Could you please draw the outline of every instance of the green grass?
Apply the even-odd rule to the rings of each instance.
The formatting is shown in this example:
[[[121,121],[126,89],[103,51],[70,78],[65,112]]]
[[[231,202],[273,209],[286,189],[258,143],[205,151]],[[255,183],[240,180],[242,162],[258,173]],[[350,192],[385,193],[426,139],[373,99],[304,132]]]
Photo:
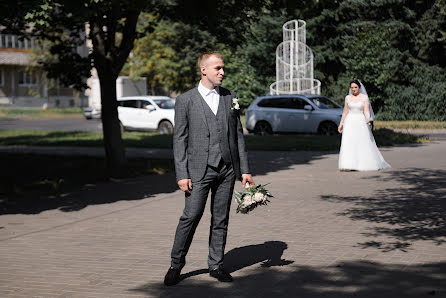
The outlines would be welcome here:
[[[71,146],[94,147],[98,147],[103,146],[103,137],[102,132],[87,132],[65,131],[43,131],[21,130],[0,130],[0,145],[19,145],[42,146]],[[161,135],[156,133],[142,132],[124,132],[123,137],[125,145],[129,147],[146,148],[172,148],[172,135]]]
[[[341,142],[341,135],[333,136],[309,135],[289,135],[267,136],[252,136],[250,135],[245,137],[246,143],[249,150],[267,150],[290,151],[298,150],[311,151],[326,151],[339,150]],[[378,146],[389,146],[428,142],[427,138],[404,133],[395,132],[388,129],[380,129],[374,131],[375,140]]]
[[[413,120],[407,121],[383,121],[375,120],[374,125],[375,129],[387,128],[388,129],[446,129],[446,121],[411,121]],[[241,115],[240,119],[243,127],[245,128],[246,115]]]
[[[379,120],[373,122],[376,129],[382,128],[397,129],[446,129],[446,121],[377,121]]]
[[[22,145],[45,146],[69,146],[98,147],[103,146],[102,133],[98,132],[47,131],[5,130],[0,130],[0,145]],[[299,134],[295,135],[261,136],[249,135],[245,137],[248,150],[295,150],[318,151],[335,150],[339,149],[340,143],[340,136],[335,136],[307,135]],[[172,148],[173,139],[171,135],[161,135],[156,133],[140,132],[126,132],[122,135],[126,147],[147,148]],[[376,141],[379,146],[389,146],[412,143],[421,143],[426,141],[426,138],[403,133],[395,132],[388,129],[379,129],[374,131]]]
[[[40,119],[61,118],[65,118],[69,117],[73,118],[79,118],[83,117],[83,113],[82,108],[78,107],[74,107],[70,108],[63,108],[45,109],[47,110],[41,109],[18,109],[0,108],[0,118],[12,118],[33,119]]]
[[[373,133],[376,142],[378,146],[391,146],[407,144],[418,144],[425,143],[430,141],[428,137],[426,136],[414,135],[407,133],[396,132],[390,129],[382,128],[378,129],[375,129]]]
[[[1,108],[0,104],[0,118],[11,118],[34,119],[40,119],[63,118],[69,117],[82,118],[83,114],[82,108],[78,107],[64,108],[53,108],[44,110],[42,109],[31,109],[27,108],[19,109]],[[382,128],[397,129],[446,129],[446,121],[411,121],[413,120],[405,121],[381,121],[377,120],[374,123],[376,129]],[[245,114],[240,117],[243,127],[245,127]]]
[[[53,108],[44,110],[42,109],[31,109],[27,108],[19,109],[1,108],[0,104],[0,118],[10,118],[35,119],[68,118],[66,117],[83,118],[83,113],[82,108],[78,107],[64,108]],[[411,121],[413,120],[405,121],[381,121],[377,120],[374,123],[376,129],[382,128],[397,129],[446,129],[446,121]],[[245,115],[241,115],[240,119],[243,127],[245,127]]]

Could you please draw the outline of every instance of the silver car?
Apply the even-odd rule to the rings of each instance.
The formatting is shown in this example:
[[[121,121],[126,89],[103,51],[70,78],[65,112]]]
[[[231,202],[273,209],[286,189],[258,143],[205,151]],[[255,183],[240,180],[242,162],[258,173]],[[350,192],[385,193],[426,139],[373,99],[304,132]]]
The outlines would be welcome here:
[[[270,95],[256,98],[247,109],[246,114],[246,127],[248,131],[261,135],[277,133],[319,133],[325,135],[334,135],[338,133],[337,128],[341,119],[343,110],[341,106],[328,98],[320,95]]]

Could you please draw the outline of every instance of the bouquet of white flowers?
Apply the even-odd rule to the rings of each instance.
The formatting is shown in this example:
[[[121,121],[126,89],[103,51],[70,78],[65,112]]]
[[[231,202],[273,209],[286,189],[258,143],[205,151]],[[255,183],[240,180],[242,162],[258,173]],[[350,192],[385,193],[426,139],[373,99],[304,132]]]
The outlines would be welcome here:
[[[249,187],[249,184],[248,184],[243,192],[234,191],[235,202],[238,204],[237,209],[237,213],[241,212],[246,214],[247,213],[255,208],[260,205],[265,205],[269,202],[268,198],[273,197],[269,191],[264,187],[268,184],[262,185],[260,184]]]

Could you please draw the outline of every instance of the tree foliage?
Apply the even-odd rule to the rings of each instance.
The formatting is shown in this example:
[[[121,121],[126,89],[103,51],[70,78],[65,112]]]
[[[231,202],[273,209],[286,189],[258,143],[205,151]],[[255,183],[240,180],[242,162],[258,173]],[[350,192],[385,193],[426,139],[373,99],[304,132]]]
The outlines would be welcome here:
[[[347,1],[335,1],[328,6],[323,0],[316,5],[322,13],[308,20],[309,39],[316,58],[316,74],[323,84],[323,93],[341,102],[348,91],[348,82],[354,78],[359,78],[366,86],[378,119],[446,120],[444,112],[430,108],[433,106],[440,106],[446,102],[445,91],[446,74],[442,70],[446,65],[445,40],[443,34],[446,25],[445,16],[441,7],[441,1],[414,1],[394,0],[370,1],[351,0]],[[435,85],[435,89],[428,88]]]
[[[153,91],[159,82],[164,82],[166,88],[178,90],[195,84],[196,70],[195,63],[197,56],[192,54],[205,49],[216,49],[218,39],[233,47],[249,21],[249,11],[262,2],[249,0],[238,3],[234,1],[198,0],[167,0],[163,1],[125,0],[82,0],[78,1],[58,0],[19,0],[10,7],[13,15],[9,16],[2,10],[1,28],[23,34],[30,34],[49,41],[50,59],[43,59],[41,63],[50,78],[55,76],[63,83],[79,89],[86,88],[85,79],[90,76],[90,72],[93,66],[99,78],[101,89],[101,111],[104,137],[104,144],[109,172],[113,176],[119,176],[126,162],[117,110],[116,89],[116,80],[128,58],[137,37],[142,38],[135,52],[139,56],[132,56],[127,72],[134,72],[136,76],[145,75],[149,76]],[[88,56],[81,55],[75,48],[90,41],[92,46]],[[146,12],[140,20],[139,17],[142,12]],[[138,19],[141,23],[137,30]]]
[[[235,52],[228,49],[223,49],[222,52],[225,58],[226,77],[223,83],[228,88],[237,92],[240,104],[242,108],[247,108],[252,101],[258,96],[265,95],[269,92],[269,87],[275,80],[276,47],[282,40],[282,25],[287,20],[284,11],[278,11],[272,12],[265,9],[255,16],[257,21],[252,23],[244,34],[242,42],[236,47]]]
[[[137,27],[137,31],[140,37],[135,41],[134,48],[121,74],[125,74],[135,79],[146,77],[153,95],[163,93],[173,88],[172,83],[178,80],[178,76],[176,70],[177,66],[175,63],[175,51],[167,45],[166,41],[174,37],[176,31],[170,22],[150,13],[143,13],[139,18]]]
[[[183,92],[195,86],[200,78],[197,62],[197,58],[201,53],[211,51],[224,50],[228,59],[230,55],[236,55],[237,50],[246,39],[246,33],[253,20],[257,18],[252,14],[262,6],[263,1],[244,1],[239,3],[195,0],[196,1],[177,1],[158,10],[156,16],[152,14],[142,15],[139,22],[138,29],[143,37],[136,41],[132,57],[128,61],[127,71],[132,77],[144,76],[148,78],[153,92]],[[238,57],[233,56],[239,65]]]
[[[427,119],[444,120],[446,65],[446,0],[335,0],[292,0],[233,1],[199,0],[133,1],[101,0],[66,1],[43,0],[37,1],[21,0],[8,3],[11,13],[2,12],[2,23],[11,32],[32,23],[34,32],[51,41],[50,53],[52,58],[42,62],[51,77],[57,77],[67,85],[83,88],[91,66],[102,61],[102,73],[110,73],[116,76],[122,71],[134,77],[146,76],[153,93],[182,92],[196,85],[200,77],[196,62],[198,55],[205,51],[219,50],[224,54],[226,66],[224,85],[238,93],[242,107],[247,107],[255,97],[266,94],[275,78],[275,49],[282,40],[282,24],[290,19],[304,19],[307,23],[307,42],[314,52],[315,62],[315,78],[322,81],[322,93],[342,103],[348,89],[348,82],[358,77],[366,86],[378,119]],[[90,25],[91,32],[102,45],[92,43],[96,50],[88,58],[76,54],[75,46],[85,42],[86,34],[82,35],[86,23]],[[135,32],[129,32],[129,19],[136,28]],[[132,54],[128,59],[126,55],[134,45]],[[137,22],[135,16],[142,12]]]
[[[102,121],[108,172],[111,176],[119,176],[124,172],[126,163],[124,146],[122,141],[117,110],[116,91],[116,80],[132,48],[136,35],[136,22],[141,11],[149,5],[143,0],[89,0],[75,1],[55,0],[23,1],[19,0],[15,15],[9,18],[2,19],[2,25],[9,30],[36,36],[47,41],[49,55],[43,56],[49,58],[40,61],[49,78],[57,78],[64,84],[81,90],[86,88],[86,80],[91,74],[92,66],[96,69],[100,81],[101,91]],[[87,38],[92,45],[89,55],[82,55],[76,48],[87,43]]]
[[[307,42],[314,52],[315,62],[315,78],[322,81],[322,93],[341,103],[348,91],[349,81],[358,77],[366,86],[378,119],[446,119],[440,108],[446,101],[444,94],[446,58],[446,0],[376,0],[372,1],[354,0],[301,0],[297,1],[279,0],[264,0],[253,6],[248,0],[244,7],[235,11],[223,4],[213,9],[214,2],[192,1],[204,7],[202,11],[194,11],[182,1],[177,1],[164,10],[162,17],[169,14],[173,6],[183,12],[174,19],[158,22],[154,31],[162,34],[140,42],[150,45],[144,52],[161,51],[170,55],[158,59],[140,60],[139,64],[154,67],[145,74],[152,79],[153,86],[160,86],[167,91],[182,92],[196,85],[199,79],[196,59],[202,51],[219,50],[224,54],[226,71],[224,85],[238,93],[242,107],[246,108],[255,98],[269,92],[269,85],[275,81],[275,51],[282,39],[282,24],[291,19],[304,19],[307,23]],[[209,15],[221,14],[220,22],[211,21],[205,18]],[[135,51],[135,60],[139,56]]]

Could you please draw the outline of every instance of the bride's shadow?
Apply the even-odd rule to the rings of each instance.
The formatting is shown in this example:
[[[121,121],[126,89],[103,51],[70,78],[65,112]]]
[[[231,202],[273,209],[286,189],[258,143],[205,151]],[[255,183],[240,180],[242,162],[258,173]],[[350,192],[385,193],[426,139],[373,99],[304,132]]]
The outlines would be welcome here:
[[[284,250],[288,248],[287,244],[281,241],[269,241],[262,244],[250,245],[238,248],[234,248],[225,254],[224,265],[225,270],[231,273],[260,262],[262,267],[284,266],[295,262],[290,260],[285,260],[281,258]],[[181,275],[181,279],[185,279],[197,275],[208,273],[209,269],[199,269]]]

